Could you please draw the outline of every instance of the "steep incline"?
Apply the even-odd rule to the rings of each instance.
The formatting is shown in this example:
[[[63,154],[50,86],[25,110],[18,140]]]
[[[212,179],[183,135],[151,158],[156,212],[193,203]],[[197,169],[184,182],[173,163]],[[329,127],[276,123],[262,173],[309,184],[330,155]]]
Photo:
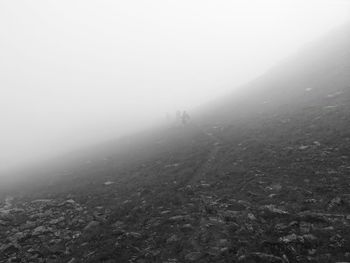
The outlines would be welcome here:
[[[138,262],[160,262],[164,263],[189,262],[350,262],[350,116],[350,27],[345,27],[287,62],[247,86],[243,94],[236,98],[228,98],[201,115],[202,119],[184,127],[169,127],[124,139],[116,144],[104,145],[68,160],[59,160],[54,167],[50,166],[35,169],[31,173],[44,175],[12,193],[14,198],[7,197],[0,205],[0,262]]]
[[[259,118],[266,115],[284,112],[291,112],[301,107],[310,107],[335,96],[340,96],[349,89],[350,81],[350,24],[347,24],[316,42],[310,43],[308,47],[300,51],[294,56],[281,63],[259,78],[244,86],[238,92],[219,100],[208,107],[204,107],[201,114],[204,122],[210,123],[220,121],[229,122],[242,120],[244,121],[248,118]]]

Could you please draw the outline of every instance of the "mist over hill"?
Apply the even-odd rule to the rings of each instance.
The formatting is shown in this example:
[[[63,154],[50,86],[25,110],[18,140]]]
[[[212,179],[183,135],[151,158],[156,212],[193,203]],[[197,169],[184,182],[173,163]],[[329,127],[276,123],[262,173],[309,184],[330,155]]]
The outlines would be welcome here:
[[[190,110],[197,105],[205,103],[232,90],[239,92],[241,84],[253,79],[309,41],[316,38],[348,20],[350,7],[349,1],[339,0],[263,0],[237,0],[207,1],[193,0],[189,1],[155,0],[150,3],[141,0],[123,1],[105,0],[101,2],[93,0],[55,1],[38,0],[26,4],[4,1],[0,2],[0,119],[1,123],[0,138],[0,178],[5,168],[20,167],[27,163],[47,159],[83,147],[137,131],[164,118],[167,112],[174,113],[178,110]]]
[[[22,176],[11,188],[4,188],[0,211],[0,262],[79,262],[204,262],[280,262],[350,262],[350,177],[350,26],[346,25],[307,47],[246,86],[242,90],[193,112],[189,124],[171,123],[65,156],[23,172],[32,175],[25,180]]]
[[[249,129],[259,129],[267,126],[267,122],[272,120],[284,123],[290,123],[292,116],[296,122],[301,112],[319,117],[324,113],[335,115],[341,111],[344,115],[349,107],[350,71],[350,23],[334,30],[327,35],[311,43],[258,78],[244,85],[241,89],[200,107],[193,109],[191,123],[178,135],[179,127],[173,123],[162,122],[152,128],[124,136],[119,139],[110,139],[103,143],[87,146],[82,150],[77,149],[60,155],[55,158],[49,157],[46,161],[38,161],[30,165],[4,173],[5,175],[3,182],[32,181],[33,176],[37,178],[45,178],[49,180],[59,180],[60,176],[56,175],[72,174],[69,169],[78,170],[93,161],[97,167],[104,166],[106,162],[112,163],[111,159],[116,160],[130,155],[134,159],[136,155],[140,155],[139,160],[157,158],[157,152],[148,156],[149,150],[157,142],[168,141],[167,146],[161,151],[171,151],[171,147],[177,147],[173,139],[178,143],[178,136],[190,137],[199,134],[206,136],[213,133],[223,138],[231,135],[237,131],[243,132]],[[342,133],[347,134],[347,130],[342,128],[346,119],[343,115],[341,119],[335,118],[332,123],[325,122],[325,126],[330,126],[334,129],[339,129]],[[288,131],[280,128],[280,133],[284,133],[283,137],[288,137]],[[8,184],[3,183],[1,188],[6,189]]]
[[[216,120],[231,122],[239,120],[243,120],[249,117],[260,117],[264,114],[272,114],[277,111],[290,112],[301,107],[312,106],[329,97],[339,96],[347,91],[350,85],[350,24],[348,23],[334,30],[327,35],[309,44],[291,56],[280,63],[258,78],[245,85],[240,89],[227,96],[201,108],[202,120],[212,122]]]

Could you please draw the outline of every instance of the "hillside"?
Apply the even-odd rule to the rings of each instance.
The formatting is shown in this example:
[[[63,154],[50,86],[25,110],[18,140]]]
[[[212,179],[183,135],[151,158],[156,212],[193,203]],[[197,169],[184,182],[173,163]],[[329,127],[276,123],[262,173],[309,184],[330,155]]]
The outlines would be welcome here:
[[[184,127],[164,127],[92,149],[81,154],[56,160],[55,165],[40,166],[28,172],[39,177],[10,190],[13,198],[5,197],[0,209],[0,262],[181,262],[341,262],[350,261],[350,92],[350,26],[345,26],[304,50],[245,87],[241,94],[226,98],[207,107],[195,116],[190,124]]]
[[[321,100],[326,103],[327,98],[341,95],[349,88],[350,78],[350,24],[347,24],[316,41],[311,43],[303,49],[299,50],[294,56],[290,57],[260,77],[242,87],[236,92],[207,106],[202,108],[198,117],[202,117],[204,122],[223,121],[230,123],[242,120],[245,121],[249,118],[260,118],[264,115],[275,114],[276,111],[289,113],[301,107],[310,107],[317,106]]]

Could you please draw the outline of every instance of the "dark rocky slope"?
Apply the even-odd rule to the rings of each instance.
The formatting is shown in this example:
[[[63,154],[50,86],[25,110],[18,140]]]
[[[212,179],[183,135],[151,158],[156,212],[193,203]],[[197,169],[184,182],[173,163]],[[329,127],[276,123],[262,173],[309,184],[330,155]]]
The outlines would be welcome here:
[[[212,108],[201,123],[195,119],[187,127],[168,127],[126,140],[57,164],[54,168],[38,168],[33,172],[46,175],[45,179],[34,180],[18,191],[12,190],[12,198],[3,199],[0,210],[0,262],[240,262],[350,262],[350,90],[349,27],[344,28],[314,47],[249,86],[248,90],[255,86],[260,92],[242,94],[245,103],[232,99]]]

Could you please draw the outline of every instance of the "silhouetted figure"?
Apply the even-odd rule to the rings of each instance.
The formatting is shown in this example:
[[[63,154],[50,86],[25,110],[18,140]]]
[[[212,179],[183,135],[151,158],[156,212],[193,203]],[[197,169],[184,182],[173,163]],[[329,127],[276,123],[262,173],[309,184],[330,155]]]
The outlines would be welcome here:
[[[179,125],[181,125],[182,119],[181,111],[179,109],[176,113],[176,123],[177,127]]]
[[[168,111],[166,114],[166,118],[165,116],[167,123],[169,123],[171,122],[171,115]]]
[[[181,120],[182,118],[182,124],[185,125],[189,122],[190,118],[189,114],[188,114],[185,110],[182,114]]]

